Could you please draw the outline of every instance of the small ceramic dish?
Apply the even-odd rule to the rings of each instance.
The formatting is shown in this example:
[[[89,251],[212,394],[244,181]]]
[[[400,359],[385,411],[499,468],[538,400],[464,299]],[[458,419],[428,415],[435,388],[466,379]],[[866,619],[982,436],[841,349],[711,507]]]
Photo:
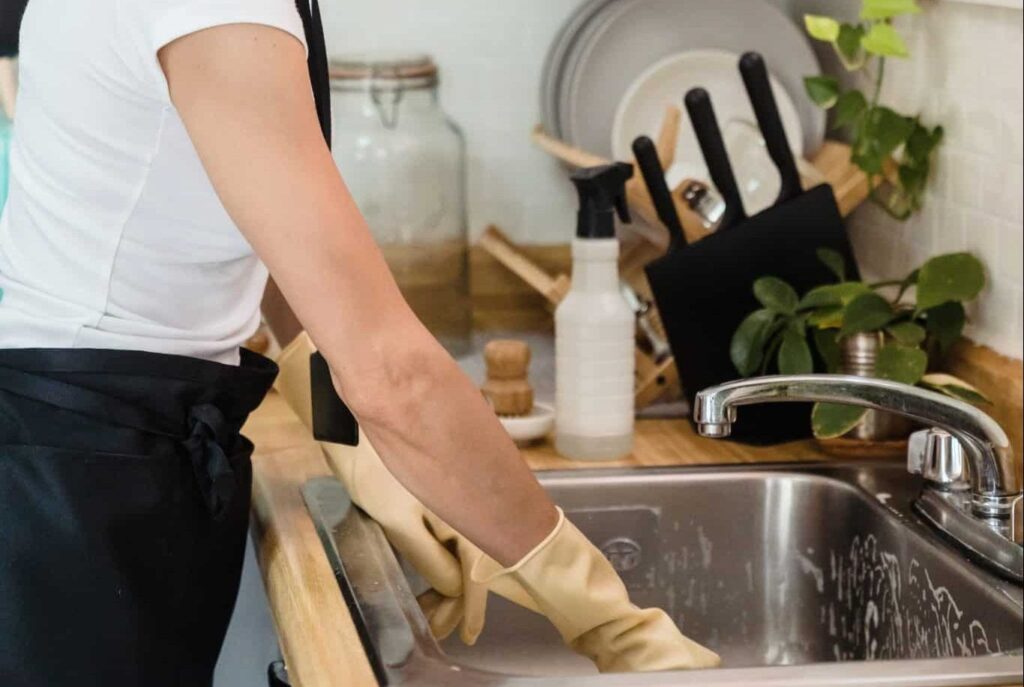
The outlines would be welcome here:
[[[499,416],[500,421],[512,439],[519,445],[528,444],[546,437],[554,427],[555,412],[552,406],[541,403],[535,403],[529,414],[522,416]]]

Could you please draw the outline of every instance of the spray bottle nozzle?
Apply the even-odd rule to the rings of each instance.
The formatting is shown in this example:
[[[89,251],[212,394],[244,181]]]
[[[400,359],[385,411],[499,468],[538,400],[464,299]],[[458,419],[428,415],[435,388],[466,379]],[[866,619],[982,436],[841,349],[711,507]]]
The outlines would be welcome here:
[[[573,173],[571,178],[577,189],[580,199],[577,228],[577,236],[581,238],[611,238],[615,237],[614,224],[614,215],[616,212],[623,221],[629,223],[631,219],[626,199],[625,184],[633,175],[633,168],[630,164],[618,162],[607,165],[581,169]]]

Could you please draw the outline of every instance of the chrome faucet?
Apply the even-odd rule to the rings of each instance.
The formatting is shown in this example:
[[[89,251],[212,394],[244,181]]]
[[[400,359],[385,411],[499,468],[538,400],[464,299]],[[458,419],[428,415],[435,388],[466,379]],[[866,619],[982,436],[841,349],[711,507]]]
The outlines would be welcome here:
[[[927,520],[983,562],[1018,581],[1024,581],[1024,527],[1022,523],[1024,498],[1008,437],[995,420],[972,405],[931,391],[890,381],[843,375],[792,375],[744,379],[703,390],[697,394],[693,415],[701,435],[719,439],[729,436],[739,406],[771,402],[824,402],[858,406],[900,414],[934,429],[913,440],[907,466],[925,477],[925,486],[914,507]]]

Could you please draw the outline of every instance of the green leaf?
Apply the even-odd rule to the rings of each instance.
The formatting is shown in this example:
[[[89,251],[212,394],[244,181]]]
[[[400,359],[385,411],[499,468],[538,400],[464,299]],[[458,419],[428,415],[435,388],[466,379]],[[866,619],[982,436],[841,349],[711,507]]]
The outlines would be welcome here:
[[[901,36],[892,25],[884,23],[876,23],[871,26],[862,38],[860,43],[864,50],[872,54],[884,57],[899,57],[904,58],[909,56],[908,50]]]
[[[840,25],[838,21],[828,16],[806,14],[804,17],[804,22],[806,30],[811,37],[821,41],[832,43],[838,39],[840,34]]]
[[[882,173],[886,156],[880,152],[877,140],[873,138],[869,131],[865,130],[862,136],[854,145],[851,155],[851,161],[858,167],[869,175],[877,175]]]
[[[838,340],[838,330],[834,329],[815,329],[813,332],[816,349],[826,365],[826,370],[830,373],[836,373],[840,371],[842,367],[842,358],[841,349]]]
[[[924,311],[926,329],[938,347],[940,354],[945,355],[960,337],[966,321],[966,316],[963,304],[957,301],[951,301]]]
[[[788,326],[784,333],[778,355],[778,365],[780,374],[810,374],[814,371],[813,366],[813,359],[810,348],[807,342],[803,326]]]
[[[844,66],[849,72],[861,68],[864,63],[864,54],[861,47],[861,41],[865,32],[864,28],[859,25],[854,25],[843,23],[840,28],[839,34],[835,42],[835,50]]]
[[[781,314],[791,315],[795,313],[799,299],[795,290],[786,282],[775,277],[769,276],[757,279],[754,283],[753,288],[754,294],[758,301],[765,307]]]
[[[875,373],[879,378],[911,385],[916,384],[926,372],[928,360],[927,354],[921,348],[889,343],[878,351],[875,366]]]
[[[928,165],[904,164],[899,165],[897,169],[897,176],[899,183],[902,187],[905,194],[916,196],[920,196],[924,191],[929,173]],[[913,201],[909,205],[914,205]]]
[[[861,19],[870,20],[877,20],[888,19],[896,16],[908,14],[916,14],[922,11],[915,0],[864,0],[860,15]]]
[[[943,130],[941,126],[931,130],[916,121],[916,126],[908,138],[906,145],[906,154],[912,161],[919,162],[923,162],[928,160],[935,149],[941,141],[943,136]]]
[[[976,257],[969,253],[953,253],[935,257],[927,261],[920,269],[917,287],[917,306],[919,311],[924,311],[950,301],[969,301],[975,298],[985,286],[985,277],[983,265]]]
[[[919,276],[919,269],[915,269],[902,280],[895,300],[899,301],[910,287],[916,286]]]
[[[839,94],[839,83],[835,78],[826,76],[813,76],[803,78],[806,91],[808,95],[814,103],[826,109],[831,108],[837,101]]]
[[[839,305],[846,305],[858,296],[871,292],[870,288],[862,282],[844,282],[816,287],[805,294],[798,307],[800,309]]]
[[[892,154],[900,145],[904,144],[917,126],[917,121],[913,118],[906,117],[886,107],[879,106],[872,109],[868,115],[868,124],[870,133],[874,138],[877,151],[883,158]]]
[[[741,376],[747,377],[755,373],[762,364],[768,329],[777,316],[775,312],[767,309],[755,311],[746,317],[741,323],[734,334],[731,342],[730,353],[731,360]]]
[[[821,307],[811,313],[808,319],[808,323],[819,330],[833,329],[838,331],[842,326],[844,309],[842,305]]]
[[[841,94],[838,98],[835,105],[835,116],[833,128],[838,129],[856,123],[867,109],[868,103],[863,93],[858,90],[850,90]]]
[[[815,436],[821,439],[837,438],[847,433],[856,427],[867,413],[868,409],[856,406],[825,403],[816,403],[812,412],[812,429]]]
[[[876,106],[868,109],[863,116],[860,129],[856,138],[851,156],[852,161],[863,170],[873,175],[882,173],[884,164],[897,148],[904,143],[916,126],[916,119],[905,117],[886,107]]]
[[[925,328],[913,322],[906,321],[894,324],[886,328],[886,332],[890,335],[900,344],[911,346],[918,346],[925,341],[927,334]]]
[[[888,301],[874,292],[869,292],[856,297],[846,306],[841,335],[845,336],[861,332],[869,332],[879,330],[889,323],[896,317],[891,305]]]
[[[954,376],[941,373],[931,373],[923,376],[919,383],[923,387],[927,388],[957,399],[976,404],[988,404],[992,402],[981,391],[964,381]]]
[[[821,262],[835,274],[839,282],[844,282],[846,274],[846,265],[843,256],[837,251],[827,248],[818,248],[816,252],[817,259]]]
[[[768,374],[772,361],[777,359],[777,353],[782,341],[781,329],[773,329],[769,334],[767,346],[760,370],[760,375]]]

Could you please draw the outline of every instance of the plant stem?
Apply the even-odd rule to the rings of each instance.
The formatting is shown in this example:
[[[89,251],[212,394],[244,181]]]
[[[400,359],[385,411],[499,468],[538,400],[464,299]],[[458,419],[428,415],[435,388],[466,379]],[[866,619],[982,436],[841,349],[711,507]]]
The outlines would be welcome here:
[[[878,65],[871,102],[868,111],[868,117],[878,105],[885,74],[885,70],[886,58],[882,56],[877,57]],[[868,173],[869,196],[874,203],[885,211],[890,216],[898,220],[902,220],[907,217],[902,217],[891,208],[888,203],[878,197],[878,188],[872,175]]]
[[[880,94],[883,82],[885,70],[885,57],[880,56],[878,59],[878,70],[875,79],[875,86],[871,103],[871,108],[874,109],[878,104],[880,98]]]

